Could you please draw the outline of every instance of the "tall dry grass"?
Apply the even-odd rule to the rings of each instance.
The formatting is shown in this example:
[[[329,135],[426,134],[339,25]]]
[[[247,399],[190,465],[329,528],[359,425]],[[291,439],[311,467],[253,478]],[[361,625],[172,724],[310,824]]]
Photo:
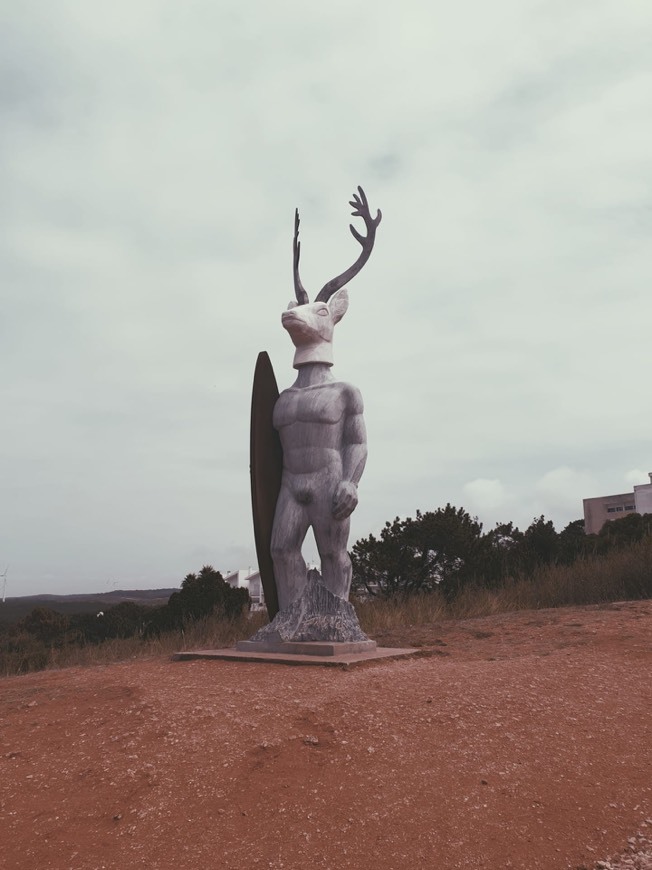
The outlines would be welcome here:
[[[107,640],[97,644],[68,644],[61,647],[39,648],[27,647],[12,654],[4,653],[0,667],[0,676],[11,676],[36,670],[101,665],[136,659],[145,659],[191,649],[215,649],[234,645],[236,641],[248,638],[268,620],[265,613],[255,612],[233,620],[224,620],[217,616],[209,616],[188,624],[181,630],[163,634],[159,638],[144,639],[137,636]]]
[[[623,600],[652,598],[652,536],[621,550],[617,550],[603,556],[580,559],[570,565],[552,565],[540,567],[527,577],[507,578],[497,588],[487,588],[481,581],[464,586],[458,595],[449,599],[439,590],[426,594],[403,599],[383,600],[369,600],[355,603],[363,630],[370,635],[452,619],[472,618],[510,611],[587,605]]]

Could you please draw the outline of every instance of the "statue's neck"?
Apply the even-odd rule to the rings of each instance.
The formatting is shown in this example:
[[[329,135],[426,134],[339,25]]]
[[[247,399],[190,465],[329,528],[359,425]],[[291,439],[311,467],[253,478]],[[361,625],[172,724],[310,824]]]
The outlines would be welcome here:
[[[331,363],[319,363],[315,362],[301,365],[297,367],[298,374],[292,388],[300,388],[314,386],[329,383],[335,380],[331,371]]]
[[[293,367],[299,370],[309,364],[325,364],[329,366],[333,366],[333,353],[332,342],[320,339],[311,344],[301,344],[296,346],[293,363]]]

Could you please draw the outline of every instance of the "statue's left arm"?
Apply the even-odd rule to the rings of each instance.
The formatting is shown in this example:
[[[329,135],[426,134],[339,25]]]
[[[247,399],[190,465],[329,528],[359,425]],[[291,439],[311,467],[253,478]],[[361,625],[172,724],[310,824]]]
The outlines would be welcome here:
[[[346,396],[346,409],[343,424],[341,452],[342,470],[342,479],[337,486],[334,493],[332,514],[335,519],[340,520],[344,519],[352,513],[358,502],[357,487],[365,466],[367,455],[366,433],[363,415],[363,401],[360,393],[355,387],[347,387]]]

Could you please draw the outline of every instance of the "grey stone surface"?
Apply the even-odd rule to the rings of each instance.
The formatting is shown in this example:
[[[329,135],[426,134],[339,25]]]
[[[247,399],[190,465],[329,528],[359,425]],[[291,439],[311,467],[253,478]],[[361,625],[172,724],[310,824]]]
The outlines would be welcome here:
[[[221,660],[234,662],[253,663],[279,664],[295,666],[311,666],[332,667],[346,669],[367,664],[372,664],[376,661],[387,661],[408,656],[418,656],[421,650],[408,648],[386,648],[378,647],[374,649],[356,653],[350,653],[331,655],[307,655],[267,652],[254,652],[240,651],[234,648],[206,650],[183,651],[173,654],[172,659],[178,661],[188,661],[200,659],[207,660]]]
[[[363,218],[367,232],[365,237],[351,226],[354,237],[363,249],[353,265],[326,284],[311,304],[299,276],[298,212],[295,218],[294,269],[296,302],[292,301],[280,319],[295,346],[294,366],[298,372],[295,384],[281,393],[274,408],[273,423],[280,436],[283,455],[283,475],[273,523],[271,549],[280,611],[286,611],[299,598],[306,582],[306,566],[300,551],[308,529],[312,527],[321,561],[323,587],[346,603],[351,583],[351,565],[347,550],[351,514],[358,502],[357,487],[365,466],[367,452],[362,399],[358,388],[335,380],[331,372],[333,362],[332,343],[334,327],[348,310],[348,296],[345,284],[358,273],[371,254],[381,213],[373,217],[363,190],[359,187],[351,202],[354,215]],[[330,640],[338,639],[341,632],[348,636],[352,630],[349,616],[330,614]],[[319,635],[326,630],[325,625],[316,630]],[[306,630],[310,635],[313,628],[306,623]]]
[[[242,652],[271,652],[289,655],[338,656],[367,652],[375,650],[377,646],[376,642],[372,640],[353,642],[321,642],[317,641],[305,642],[278,642],[274,640],[262,641],[245,640],[236,643],[236,650]]]
[[[259,630],[250,638],[250,642],[277,645],[290,642],[298,643],[315,642],[356,643],[370,641],[360,627],[353,606],[348,602],[333,594],[322,584],[319,572],[313,569],[309,573],[304,589],[294,601],[286,609],[279,611],[273,621]]]
[[[271,549],[280,610],[286,609],[299,595],[306,581],[306,566],[301,549],[308,528],[312,527],[320,556],[323,585],[338,597],[348,600],[352,571],[347,549],[351,514],[358,502],[357,485],[364,468],[367,452],[362,399],[358,390],[351,385],[335,381],[328,366],[320,363],[301,365],[296,385],[282,392],[274,408],[273,421],[279,433],[283,452],[283,469],[281,487],[277,501],[272,531]]]

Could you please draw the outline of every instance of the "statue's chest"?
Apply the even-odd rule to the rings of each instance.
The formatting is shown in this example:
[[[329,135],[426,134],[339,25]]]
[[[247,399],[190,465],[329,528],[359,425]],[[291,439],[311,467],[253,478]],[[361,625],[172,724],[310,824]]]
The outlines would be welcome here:
[[[297,423],[332,425],[336,424],[341,420],[344,413],[344,402],[339,390],[331,386],[315,388],[290,389],[283,392],[277,401],[274,409],[273,420],[274,425],[277,429]]]

